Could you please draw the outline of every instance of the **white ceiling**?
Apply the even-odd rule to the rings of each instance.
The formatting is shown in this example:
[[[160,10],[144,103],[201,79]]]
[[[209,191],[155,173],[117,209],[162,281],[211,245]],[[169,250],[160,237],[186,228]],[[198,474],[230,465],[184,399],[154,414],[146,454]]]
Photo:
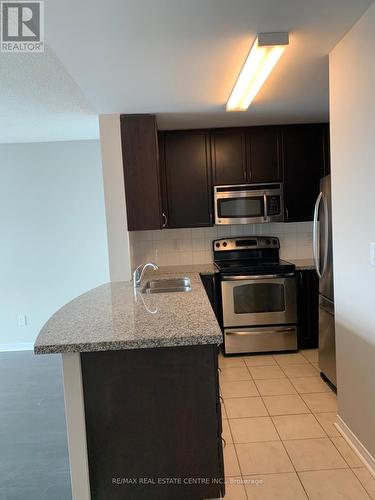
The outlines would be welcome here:
[[[99,133],[97,112],[87,101],[78,85],[74,81],[50,49],[46,49],[45,53],[37,54],[18,54],[0,53],[0,143],[29,142],[38,142],[60,140],[72,140],[97,138]]]
[[[0,142],[77,139],[98,137],[97,114],[114,112],[129,113],[157,113],[160,128],[172,128],[313,121],[328,119],[328,53],[369,6],[373,0],[97,0],[46,0],[46,42],[50,48],[45,54],[25,55],[0,54],[0,106],[2,118],[0,125]],[[241,113],[225,113],[225,104],[256,34],[269,31],[291,31],[290,45],[249,110]]]
[[[267,123],[320,120],[328,118],[328,53],[372,2],[367,0],[107,0],[48,0],[46,32],[47,40],[89,100],[100,113],[122,112],[133,113],[153,112],[159,115],[159,125],[167,128],[185,126]],[[290,45],[254,103],[246,113],[225,113],[225,104],[252,43],[256,32],[291,31]]]

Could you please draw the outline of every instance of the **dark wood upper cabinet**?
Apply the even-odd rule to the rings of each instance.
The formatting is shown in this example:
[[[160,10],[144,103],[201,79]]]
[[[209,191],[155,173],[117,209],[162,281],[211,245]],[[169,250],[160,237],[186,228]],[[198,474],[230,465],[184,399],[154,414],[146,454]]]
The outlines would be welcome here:
[[[206,226],[212,225],[212,190],[209,139],[209,130],[190,130],[188,131],[177,131],[165,132],[161,143],[165,145],[161,156],[164,160],[162,166],[166,187],[166,201],[162,204],[167,207],[167,228],[182,228]]]
[[[324,124],[324,175],[329,175],[330,173],[330,130],[328,122],[327,124]]]
[[[159,170],[159,156],[158,149],[156,119],[154,115],[120,115],[124,177],[126,198],[128,230],[145,230],[160,229],[162,224]]]
[[[213,129],[211,132],[211,144],[212,166],[214,181],[214,185],[220,185],[242,183],[247,182],[246,163],[246,148],[245,131],[240,128],[232,128],[228,129]]]
[[[272,182],[281,181],[282,177],[281,161],[280,134],[280,127],[268,126],[266,127],[249,127],[246,132],[247,146],[247,162],[248,182],[253,183]]]
[[[320,180],[324,175],[325,154],[324,149],[324,130],[325,124],[310,124],[306,125],[291,125],[282,127],[283,168],[284,172],[284,196],[286,215],[286,220],[290,222],[307,221],[312,220],[315,201],[319,193],[319,188]]]
[[[330,173],[329,127],[328,123],[188,130],[157,132],[155,115],[121,115],[121,124],[124,176],[129,230],[147,230],[165,227],[175,228],[211,226],[213,222],[213,185],[284,182],[285,222],[312,221],[315,200],[318,194],[320,178]]]

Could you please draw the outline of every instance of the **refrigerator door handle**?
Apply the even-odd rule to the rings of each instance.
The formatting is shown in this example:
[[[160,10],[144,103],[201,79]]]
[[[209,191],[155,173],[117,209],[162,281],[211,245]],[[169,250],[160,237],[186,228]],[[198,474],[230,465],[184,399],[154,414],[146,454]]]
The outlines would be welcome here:
[[[328,255],[329,242],[328,240],[329,236],[329,232],[328,205],[326,197],[323,194],[322,198],[324,209],[324,238],[325,244],[323,261],[323,265],[321,273],[322,277],[325,273],[327,267]]]
[[[313,227],[313,258],[316,272],[320,280],[322,277],[322,275],[320,271],[319,265],[318,242],[318,223],[319,209],[323,194],[321,191],[316,201],[314,210]]]

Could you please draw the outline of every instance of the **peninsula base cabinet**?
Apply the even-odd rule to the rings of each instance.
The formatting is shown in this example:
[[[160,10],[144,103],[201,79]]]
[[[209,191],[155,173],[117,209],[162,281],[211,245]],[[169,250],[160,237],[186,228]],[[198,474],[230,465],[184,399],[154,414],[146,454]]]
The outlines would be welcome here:
[[[224,472],[221,434],[222,430],[218,378],[218,347],[213,345],[202,345],[81,353],[81,360],[91,497],[92,500],[199,500],[224,496]]]

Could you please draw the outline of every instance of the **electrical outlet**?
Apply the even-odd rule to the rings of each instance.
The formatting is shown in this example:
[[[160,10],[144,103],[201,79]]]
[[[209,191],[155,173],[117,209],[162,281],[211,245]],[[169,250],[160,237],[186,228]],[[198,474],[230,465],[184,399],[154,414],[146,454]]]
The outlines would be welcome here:
[[[27,316],[24,314],[19,314],[18,317],[18,326],[21,327],[26,327],[27,325]]]
[[[371,242],[370,245],[370,264],[373,266],[375,266],[375,242]]]

